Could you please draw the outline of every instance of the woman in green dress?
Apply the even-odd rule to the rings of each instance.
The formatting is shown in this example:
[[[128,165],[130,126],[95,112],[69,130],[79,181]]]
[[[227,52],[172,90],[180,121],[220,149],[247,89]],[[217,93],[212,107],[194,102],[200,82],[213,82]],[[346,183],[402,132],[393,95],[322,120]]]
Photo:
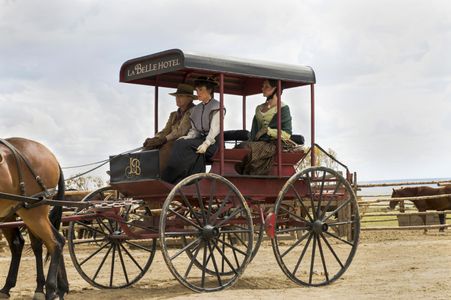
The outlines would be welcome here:
[[[278,115],[277,104],[278,100],[277,95],[277,80],[268,79],[263,82],[262,91],[263,95],[266,99],[265,103],[257,106],[253,120],[250,136],[250,140],[240,145],[239,148],[246,148],[250,150],[249,154],[244,159],[244,160],[236,165],[236,171],[241,174],[250,175],[267,175],[270,171],[273,164],[274,156],[276,151],[277,135],[277,123]],[[280,111],[281,113],[281,137],[282,141],[288,141],[292,133],[292,118],[290,112],[289,106],[282,102]]]

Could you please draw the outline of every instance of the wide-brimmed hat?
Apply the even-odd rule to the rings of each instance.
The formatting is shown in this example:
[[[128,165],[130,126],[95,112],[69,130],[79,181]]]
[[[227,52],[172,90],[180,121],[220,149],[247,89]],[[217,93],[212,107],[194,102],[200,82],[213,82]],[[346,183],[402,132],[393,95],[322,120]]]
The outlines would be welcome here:
[[[193,86],[186,84],[181,83],[183,84],[178,84],[176,92],[172,93],[169,93],[169,95],[175,96],[179,95],[184,96],[188,96],[192,98],[193,99],[197,99],[197,97],[193,92]]]
[[[219,85],[218,81],[214,78],[209,76],[201,76],[194,80],[194,85],[197,86],[202,85],[200,84],[205,84],[209,86],[215,87]]]

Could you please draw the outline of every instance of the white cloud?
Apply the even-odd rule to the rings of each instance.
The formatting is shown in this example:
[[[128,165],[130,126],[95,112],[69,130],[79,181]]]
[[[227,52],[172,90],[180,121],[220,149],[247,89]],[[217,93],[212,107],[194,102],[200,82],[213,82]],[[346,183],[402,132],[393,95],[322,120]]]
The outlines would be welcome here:
[[[451,61],[448,57],[451,46],[451,4],[447,1],[282,1],[276,2],[254,1],[95,1],[0,1],[0,131],[3,136],[19,135],[37,139],[50,146],[65,166],[104,159],[109,155],[139,146],[144,138],[153,132],[153,88],[118,83],[119,67],[125,60],[170,48],[179,48],[200,52],[312,66],[316,70],[317,142],[338,152],[339,158],[359,173],[361,179],[421,177],[449,177],[451,141],[448,137],[451,129]],[[284,93],[285,100],[291,107],[294,119],[294,130],[304,134],[308,140],[310,131],[309,94],[308,88]],[[230,100],[225,127],[241,128],[239,100]],[[160,126],[164,125],[165,117],[174,107],[173,98],[164,94],[169,90],[162,90]],[[248,101],[248,127],[255,106],[262,98],[256,97]]]

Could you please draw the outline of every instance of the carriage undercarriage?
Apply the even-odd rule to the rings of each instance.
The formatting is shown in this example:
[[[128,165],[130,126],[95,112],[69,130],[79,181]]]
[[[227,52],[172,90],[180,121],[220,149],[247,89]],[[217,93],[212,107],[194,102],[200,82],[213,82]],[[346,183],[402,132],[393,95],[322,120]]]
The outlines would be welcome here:
[[[97,209],[94,214],[88,209],[80,209],[76,215],[82,219],[70,222],[68,233],[68,243],[71,256],[75,266],[85,280],[96,287],[105,288],[117,288],[129,286],[138,281],[150,267],[157,248],[157,239],[167,266],[176,279],[192,290],[202,292],[221,290],[233,284],[241,275],[256,255],[265,234],[271,241],[276,259],[285,274],[295,283],[308,286],[326,285],[340,277],[350,264],[357,248],[359,232],[359,217],[356,199],[349,183],[337,172],[323,167],[314,167],[303,170],[289,178],[271,179],[270,183],[278,187],[278,194],[267,194],[265,198],[259,193],[243,195],[240,191],[263,180],[270,181],[263,178],[226,178],[215,174],[203,173],[190,176],[175,186],[163,200],[156,197],[120,207]],[[83,201],[92,203],[123,201],[128,198],[115,184],[90,193]],[[158,185],[166,183],[156,180],[145,183]],[[92,249],[89,254],[81,250],[88,247]],[[99,265],[93,272],[92,264]]]

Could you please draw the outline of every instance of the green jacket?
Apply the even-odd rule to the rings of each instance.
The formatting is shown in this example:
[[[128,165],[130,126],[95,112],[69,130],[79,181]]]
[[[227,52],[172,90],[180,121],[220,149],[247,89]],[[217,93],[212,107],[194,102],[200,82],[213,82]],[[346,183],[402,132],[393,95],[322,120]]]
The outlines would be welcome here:
[[[290,112],[289,106],[288,105],[284,105],[281,109],[281,129],[291,135],[292,133],[292,118]],[[252,141],[256,141],[255,139],[256,133],[260,130],[256,116],[254,116],[250,135],[250,140]],[[275,129],[277,129],[277,125],[278,111],[273,117],[268,125],[268,127]],[[266,134],[265,134],[258,140],[263,141],[269,141],[273,139],[272,137]]]

